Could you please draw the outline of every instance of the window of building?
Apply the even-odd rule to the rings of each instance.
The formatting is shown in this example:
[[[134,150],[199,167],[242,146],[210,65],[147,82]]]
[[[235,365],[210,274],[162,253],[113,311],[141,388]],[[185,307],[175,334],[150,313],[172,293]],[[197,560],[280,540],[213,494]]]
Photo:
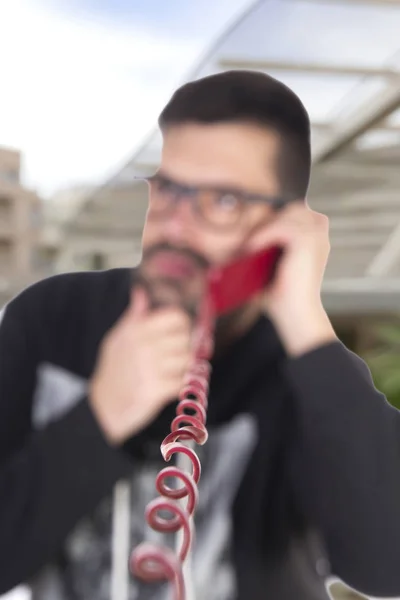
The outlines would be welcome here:
[[[103,270],[107,268],[106,265],[106,258],[104,254],[100,253],[94,253],[91,257],[91,264],[90,268],[93,270]]]
[[[7,196],[3,195],[0,195],[0,210],[3,209],[8,209],[11,203],[11,199]]]
[[[78,253],[74,254],[73,259],[74,268],[78,270],[93,271],[104,270],[109,268],[108,263],[108,259],[107,255],[100,252],[92,252],[90,253]]]
[[[18,171],[14,170],[0,170],[0,178],[1,180],[13,183],[18,183],[19,181],[19,175]]]
[[[43,222],[41,207],[39,206],[32,206],[30,212],[30,226],[34,229],[36,229],[42,226]]]
[[[11,201],[9,197],[0,195],[0,227],[4,228],[5,227],[9,227],[11,222],[12,214],[12,205]]]
[[[4,240],[0,240],[0,276],[4,275],[10,272],[12,268],[12,247],[11,243]]]
[[[45,273],[52,273],[54,264],[57,257],[57,253],[55,249],[51,248],[41,247],[33,247],[31,254],[31,267],[33,271],[39,271]]]

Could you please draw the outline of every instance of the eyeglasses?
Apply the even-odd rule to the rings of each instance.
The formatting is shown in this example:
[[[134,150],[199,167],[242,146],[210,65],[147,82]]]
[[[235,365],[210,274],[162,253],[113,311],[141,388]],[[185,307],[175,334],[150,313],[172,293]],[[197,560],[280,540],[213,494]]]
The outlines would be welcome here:
[[[214,188],[197,186],[187,186],[171,180],[160,173],[146,178],[137,178],[147,182],[149,187],[149,217],[154,218],[164,218],[174,211],[180,201],[189,201],[196,212],[208,225],[220,229],[229,229],[241,222],[251,206],[269,206],[273,211],[277,211],[293,200],[276,197],[245,192],[233,189]]]

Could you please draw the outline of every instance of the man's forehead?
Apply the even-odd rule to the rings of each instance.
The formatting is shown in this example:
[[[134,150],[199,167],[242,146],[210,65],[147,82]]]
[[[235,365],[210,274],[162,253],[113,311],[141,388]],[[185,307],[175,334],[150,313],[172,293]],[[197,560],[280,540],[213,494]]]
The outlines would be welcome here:
[[[197,185],[251,190],[257,193],[276,193],[276,169],[277,141],[276,137],[270,138],[258,128],[257,133],[249,138],[242,134],[244,130],[239,128],[239,133],[228,129],[222,130],[217,128],[214,134],[211,128],[182,126],[172,129],[165,133],[160,166],[160,171],[172,179],[187,185]]]

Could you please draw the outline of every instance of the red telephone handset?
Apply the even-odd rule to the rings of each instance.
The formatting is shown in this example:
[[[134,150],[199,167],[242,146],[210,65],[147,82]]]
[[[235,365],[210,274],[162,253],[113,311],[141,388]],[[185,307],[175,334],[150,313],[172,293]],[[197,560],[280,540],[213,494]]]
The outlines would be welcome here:
[[[229,264],[221,268],[213,268],[210,272],[208,285],[209,289],[210,298],[215,316],[219,316],[224,313],[229,312],[239,307],[248,301],[260,291],[266,287],[273,277],[280,257],[283,250],[276,245],[253,254],[244,256]]]

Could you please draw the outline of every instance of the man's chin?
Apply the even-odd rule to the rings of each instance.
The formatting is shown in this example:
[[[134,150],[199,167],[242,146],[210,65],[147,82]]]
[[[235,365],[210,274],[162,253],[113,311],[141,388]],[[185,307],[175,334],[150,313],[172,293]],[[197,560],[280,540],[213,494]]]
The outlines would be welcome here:
[[[166,283],[164,282],[156,282],[150,282],[150,292],[152,300],[155,304],[159,306],[172,305],[179,305],[184,304],[184,295],[182,292],[181,286],[177,285],[175,281]]]
[[[156,309],[168,306],[176,306],[184,309],[193,319],[197,313],[197,308],[200,303],[200,297],[195,297],[187,292],[184,280],[175,278],[164,278],[150,277],[140,273],[137,282],[145,288],[149,296],[151,309]]]

